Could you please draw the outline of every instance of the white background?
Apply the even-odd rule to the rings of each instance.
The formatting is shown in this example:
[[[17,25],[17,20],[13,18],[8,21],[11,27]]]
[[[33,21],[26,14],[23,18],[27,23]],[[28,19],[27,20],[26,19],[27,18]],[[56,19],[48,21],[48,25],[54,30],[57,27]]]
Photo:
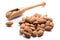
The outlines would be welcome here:
[[[58,0],[0,0],[0,40],[60,40],[60,1]],[[23,17],[29,16],[34,14],[35,13],[39,13],[45,15],[43,14],[48,14],[49,17],[53,18],[55,26],[54,24],[54,27],[51,32],[47,32],[45,31],[44,35],[41,37],[36,37],[34,38],[32,37],[29,39],[24,38],[22,35],[19,35],[19,30],[20,28],[18,23],[21,19]],[[37,7],[29,10],[25,12],[24,12],[23,16],[20,17],[13,20],[11,20],[15,23],[11,26],[13,27],[6,27],[5,23],[9,20],[7,19],[5,13],[6,15],[6,12],[12,9],[20,7],[25,7],[37,4],[38,3],[43,2],[41,1],[45,1],[46,2],[46,6],[44,8],[42,7]]]

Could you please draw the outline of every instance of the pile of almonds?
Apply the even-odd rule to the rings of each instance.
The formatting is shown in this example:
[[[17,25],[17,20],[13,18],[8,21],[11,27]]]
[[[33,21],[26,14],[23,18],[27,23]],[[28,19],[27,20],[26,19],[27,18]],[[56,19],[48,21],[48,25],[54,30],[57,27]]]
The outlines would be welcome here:
[[[35,13],[34,15],[30,17],[25,17],[27,18],[23,17],[22,20],[19,22],[20,26],[20,30],[19,31],[21,35],[22,33],[25,37],[30,38],[31,36],[35,37],[38,36],[39,37],[43,35],[44,33],[44,31],[51,31],[51,30],[53,27],[54,26],[53,19],[47,16],[48,15],[43,15]]]

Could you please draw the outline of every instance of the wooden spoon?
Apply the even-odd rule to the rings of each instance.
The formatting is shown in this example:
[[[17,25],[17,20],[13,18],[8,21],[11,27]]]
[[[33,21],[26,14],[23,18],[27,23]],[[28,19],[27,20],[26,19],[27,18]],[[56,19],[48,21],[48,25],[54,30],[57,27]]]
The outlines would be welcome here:
[[[42,6],[44,7],[46,4],[47,3],[43,2],[42,3],[31,6],[24,8],[18,8],[11,10],[6,13],[6,17],[9,19],[13,19],[22,15],[25,11],[35,7]]]

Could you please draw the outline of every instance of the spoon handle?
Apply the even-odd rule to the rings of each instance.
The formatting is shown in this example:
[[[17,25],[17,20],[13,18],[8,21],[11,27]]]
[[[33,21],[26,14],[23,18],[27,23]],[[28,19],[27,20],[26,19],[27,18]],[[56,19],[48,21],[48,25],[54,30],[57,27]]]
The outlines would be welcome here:
[[[44,2],[34,5],[24,8],[24,10],[28,10],[34,8],[34,7],[43,6],[43,8],[46,4],[47,3]]]

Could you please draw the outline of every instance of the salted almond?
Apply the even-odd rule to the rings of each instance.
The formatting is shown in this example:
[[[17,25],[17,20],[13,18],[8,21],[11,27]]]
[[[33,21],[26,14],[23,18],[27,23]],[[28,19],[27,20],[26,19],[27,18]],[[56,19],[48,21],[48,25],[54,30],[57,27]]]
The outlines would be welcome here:
[[[20,26],[23,22],[24,23],[26,22],[22,20],[22,21],[19,22]]]
[[[46,20],[44,19],[39,19],[38,22],[41,23],[46,23]]]
[[[8,21],[7,23],[6,21],[6,25],[9,27],[14,23],[12,21]]]
[[[54,20],[52,18],[48,18],[48,20],[52,22]]]
[[[24,29],[20,29],[19,33],[20,32],[22,35],[24,33]]]
[[[33,31],[32,34],[33,37],[36,37],[37,35],[37,31]]]
[[[30,26],[30,24],[26,22],[25,24],[26,26]]]
[[[54,25],[54,23],[52,22],[50,22],[50,26],[53,27]]]
[[[29,27],[30,26],[25,26],[24,30],[27,31],[28,31]]]
[[[38,37],[42,36],[44,32],[43,30],[39,30],[38,33]]]
[[[24,32],[24,36],[27,38],[30,38],[31,36],[31,34],[27,32]]]
[[[34,27],[30,27],[30,28],[33,32],[35,29]]]
[[[41,27],[44,28],[45,26],[45,24],[41,24]]]
[[[48,21],[45,23],[47,27],[48,26],[50,25],[50,21]]]
[[[47,31],[51,31],[53,27],[50,26],[46,26],[45,29]]]
[[[25,24],[21,24],[20,27],[21,28],[25,29],[23,28],[25,28]]]
[[[37,13],[36,13],[32,16],[39,17],[42,15]]]

